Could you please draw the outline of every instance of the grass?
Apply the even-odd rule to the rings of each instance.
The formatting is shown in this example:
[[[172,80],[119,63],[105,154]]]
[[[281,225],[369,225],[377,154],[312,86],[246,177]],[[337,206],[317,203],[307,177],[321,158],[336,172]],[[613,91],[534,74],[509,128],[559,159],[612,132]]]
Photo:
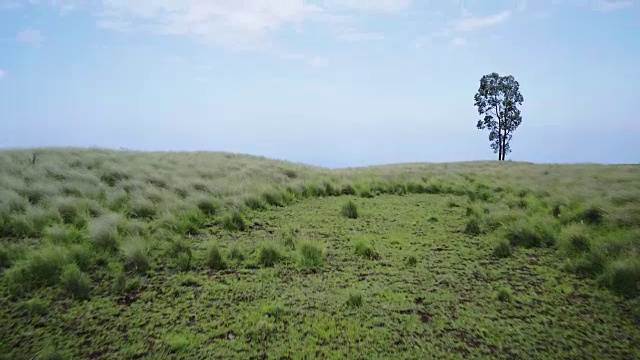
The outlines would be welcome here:
[[[493,254],[494,257],[501,258],[505,258],[511,256],[512,251],[511,248],[510,244],[507,240],[503,239],[500,239],[494,243],[492,255]]]
[[[316,269],[322,265],[325,259],[324,252],[321,246],[317,244],[310,242],[306,242],[301,244],[299,248],[300,258],[300,263],[301,267],[309,269]]]
[[[230,213],[225,215],[222,219],[221,224],[224,229],[231,231],[245,231],[246,225],[244,219],[241,213],[237,211],[233,211]]]
[[[89,149],[43,149],[33,165],[28,150],[0,151],[0,357],[21,359],[52,355],[68,358],[458,358],[527,358],[640,358],[637,304],[639,300],[640,208],[640,170],[637,166],[541,165],[508,162],[502,163],[412,164],[329,170],[247,156],[221,153],[143,153]],[[356,221],[340,213],[350,202],[355,205]]]
[[[350,293],[347,299],[346,304],[348,307],[357,308],[361,307],[363,303],[363,295],[360,293],[356,292],[354,293]]]
[[[226,260],[223,255],[219,248],[216,244],[211,244],[208,248],[207,253],[206,264],[210,269],[219,271],[224,270],[228,267]]]
[[[265,267],[272,267],[279,262],[285,259],[285,257],[282,253],[280,249],[276,246],[272,244],[265,244],[260,248],[259,253],[258,260],[261,265]]]
[[[113,250],[117,249],[119,245],[119,236],[117,227],[118,223],[118,216],[115,214],[111,215],[106,215],[91,221],[89,225],[89,236],[95,246],[102,249]]]
[[[355,242],[354,247],[354,253],[359,256],[369,259],[373,260],[379,258],[379,254],[375,250],[372,244],[369,240],[364,239],[360,239]]]
[[[342,206],[341,210],[341,214],[345,217],[351,219],[357,219],[359,215],[358,212],[357,205],[352,201],[348,201]]]
[[[151,266],[152,266],[149,254],[149,249],[148,245],[144,239],[136,238],[129,239],[122,245],[121,250],[123,256],[125,269],[141,274],[143,274],[150,270]]]
[[[83,273],[76,264],[70,264],[65,266],[60,277],[60,283],[66,294],[76,299],[85,300],[90,298],[90,280],[87,274]]]

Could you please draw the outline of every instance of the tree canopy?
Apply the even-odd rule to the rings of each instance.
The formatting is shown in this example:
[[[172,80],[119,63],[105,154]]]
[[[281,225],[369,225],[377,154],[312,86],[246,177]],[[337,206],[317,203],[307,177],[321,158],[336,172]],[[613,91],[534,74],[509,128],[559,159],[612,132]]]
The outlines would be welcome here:
[[[500,161],[504,161],[506,154],[511,152],[511,142],[513,133],[519,126],[522,122],[522,117],[518,106],[523,104],[524,99],[519,89],[519,84],[513,76],[501,76],[496,72],[483,76],[480,81],[480,86],[474,98],[479,115],[484,117],[477,122],[477,129],[489,129],[489,140],[494,153],[497,153]]]

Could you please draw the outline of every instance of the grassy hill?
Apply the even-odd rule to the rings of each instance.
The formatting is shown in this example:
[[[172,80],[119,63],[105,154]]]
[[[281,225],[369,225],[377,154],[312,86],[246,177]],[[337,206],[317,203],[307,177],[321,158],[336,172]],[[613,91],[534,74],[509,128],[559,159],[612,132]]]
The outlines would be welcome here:
[[[640,165],[562,165],[480,162],[441,164],[411,164],[331,170],[256,157],[222,153],[152,153],[87,149],[38,149],[0,152],[0,358],[17,359],[89,358],[94,359],[155,358],[485,358],[640,358]]]

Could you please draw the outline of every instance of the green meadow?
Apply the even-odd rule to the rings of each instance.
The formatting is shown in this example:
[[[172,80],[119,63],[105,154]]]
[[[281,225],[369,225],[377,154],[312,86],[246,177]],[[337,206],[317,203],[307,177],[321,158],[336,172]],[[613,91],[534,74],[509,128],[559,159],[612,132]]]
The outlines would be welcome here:
[[[333,170],[251,156],[223,153],[136,152],[93,149],[37,149],[0,151],[0,359],[428,359],[433,358],[640,359],[640,165],[547,165],[511,162],[481,162],[434,164],[406,164]]]

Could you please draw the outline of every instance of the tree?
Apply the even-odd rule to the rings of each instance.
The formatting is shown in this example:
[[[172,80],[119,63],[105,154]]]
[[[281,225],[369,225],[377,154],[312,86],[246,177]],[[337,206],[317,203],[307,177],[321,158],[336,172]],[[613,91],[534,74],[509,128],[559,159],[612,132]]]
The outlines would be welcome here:
[[[517,106],[522,104],[524,99],[519,90],[519,84],[512,75],[502,77],[497,73],[491,73],[482,77],[480,81],[480,86],[474,98],[479,115],[485,116],[477,122],[477,129],[489,129],[489,140],[494,153],[498,153],[500,161],[504,161],[506,154],[511,153],[511,148],[510,143],[512,139],[513,132],[518,128],[522,121],[521,113]]]

